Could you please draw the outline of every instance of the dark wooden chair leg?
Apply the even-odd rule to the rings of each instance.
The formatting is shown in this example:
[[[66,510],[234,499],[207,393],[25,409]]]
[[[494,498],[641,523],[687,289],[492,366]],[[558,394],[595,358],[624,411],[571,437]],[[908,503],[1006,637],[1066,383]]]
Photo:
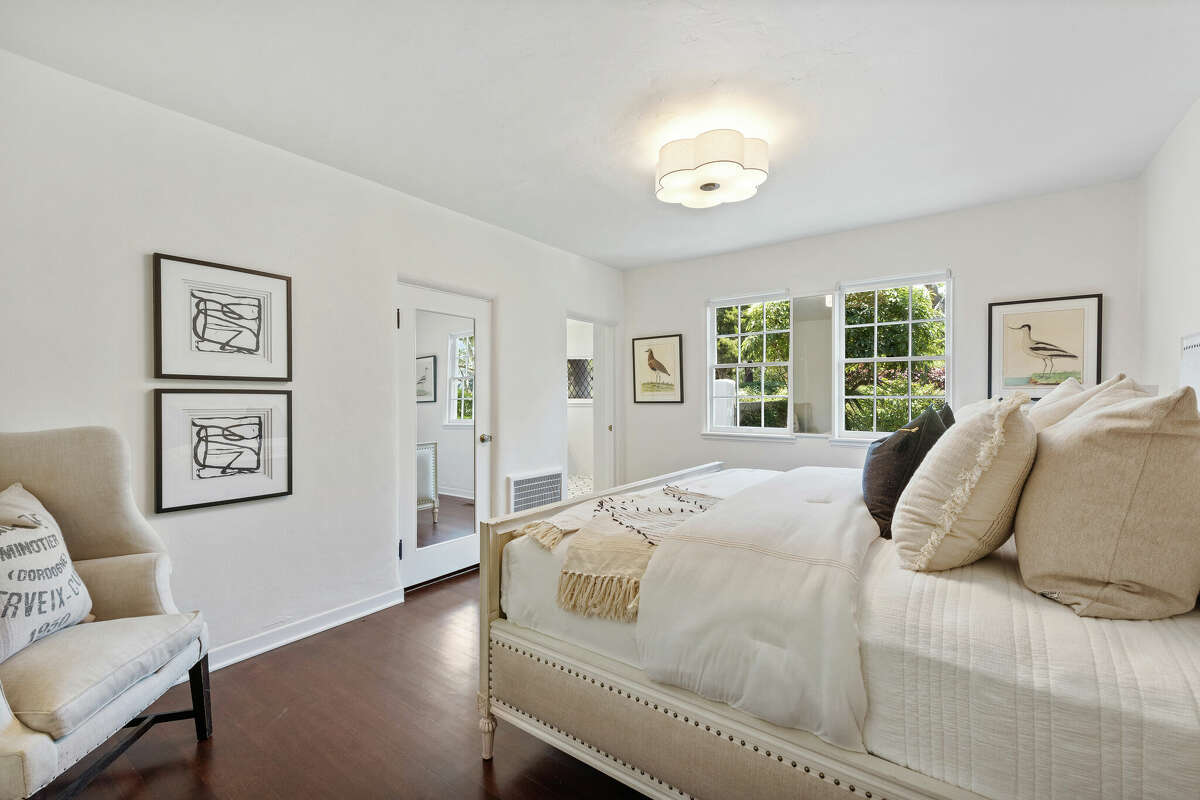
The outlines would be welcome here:
[[[212,734],[212,726],[210,692],[210,681],[208,656],[206,653],[189,671],[189,676],[197,741],[204,741],[210,738]]]

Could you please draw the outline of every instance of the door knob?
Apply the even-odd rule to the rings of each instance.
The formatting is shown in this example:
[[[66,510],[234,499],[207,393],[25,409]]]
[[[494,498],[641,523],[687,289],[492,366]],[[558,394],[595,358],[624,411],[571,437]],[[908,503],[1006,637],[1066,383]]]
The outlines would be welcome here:
[[[481,433],[479,436],[479,441],[482,445],[492,441],[494,438],[491,434]]]

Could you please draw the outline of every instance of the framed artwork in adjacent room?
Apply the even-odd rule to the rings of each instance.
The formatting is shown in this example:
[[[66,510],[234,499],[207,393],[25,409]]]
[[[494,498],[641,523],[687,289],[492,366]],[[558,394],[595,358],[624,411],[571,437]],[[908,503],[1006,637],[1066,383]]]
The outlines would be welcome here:
[[[153,254],[153,283],[155,327],[155,378],[285,381],[292,380],[291,335],[291,277],[244,268],[157,253]]]
[[[159,513],[289,495],[292,491],[291,390],[155,389],[155,510]]]
[[[988,398],[1016,390],[1023,391],[1035,399],[1046,395],[1062,382],[1074,378],[1086,387],[1096,385],[1101,380],[1102,294],[1084,295],[989,303],[989,325]]]
[[[415,358],[415,398],[417,403],[437,403],[437,355],[427,355]]]
[[[683,403],[682,352],[682,334],[635,338],[632,342],[632,368],[634,403]]]

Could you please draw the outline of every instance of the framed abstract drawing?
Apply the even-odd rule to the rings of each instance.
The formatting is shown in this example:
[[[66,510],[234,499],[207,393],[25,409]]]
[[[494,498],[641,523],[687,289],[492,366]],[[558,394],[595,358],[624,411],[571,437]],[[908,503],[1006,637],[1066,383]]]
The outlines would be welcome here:
[[[437,359],[436,355],[428,355],[415,358],[415,398],[417,403],[437,403]]]
[[[249,269],[157,253],[153,254],[153,281],[155,328],[155,378],[284,381],[292,380],[291,335],[291,277]]]
[[[155,511],[161,513],[288,495],[292,494],[292,453],[291,390],[155,389]]]
[[[683,403],[682,356],[682,334],[659,336],[632,339],[632,367],[634,403]]]
[[[1102,294],[1084,295],[989,303],[988,398],[1016,390],[1024,391],[1035,400],[1047,394],[1063,381],[1074,378],[1086,387],[1097,384],[1101,379]]]

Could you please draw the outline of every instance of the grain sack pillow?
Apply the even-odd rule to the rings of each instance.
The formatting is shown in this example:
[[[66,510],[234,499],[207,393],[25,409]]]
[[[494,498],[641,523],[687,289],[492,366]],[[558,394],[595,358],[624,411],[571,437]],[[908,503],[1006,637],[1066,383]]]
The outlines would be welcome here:
[[[1039,433],[1037,461],[1024,488],[1014,527],[1023,582],[1032,590],[1073,608],[1078,615],[1119,619],[1157,619],[1191,611],[1200,592],[1200,419],[1194,390],[1189,387],[1163,397],[1136,397],[1085,414],[1073,415]]]
[[[991,553],[1008,539],[1021,491],[1037,452],[1037,436],[1032,424],[1020,407],[1030,399],[1021,392],[968,416],[960,415],[959,421],[941,437],[923,461],[899,499],[892,522],[892,533],[903,568],[917,571],[939,571],[969,564]]]
[[[889,436],[874,442],[868,447],[862,475],[862,490],[865,503],[880,529],[880,535],[885,538],[891,538],[890,528],[895,507],[905,487],[923,459],[947,427],[946,418],[953,424],[954,418],[947,405],[944,414],[930,407]]]
[[[1064,419],[1093,397],[1120,382],[1126,380],[1126,376],[1121,373],[1093,387],[1084,389],[1075,378],[1071,378],[1058,385],[1055,389],[1035,403],[1029,413],[1030,418],[1038,432]]]
[[[81,621],[90,611],[92,602],[87,590],[74,568],[57,523],[37,499],[17,482],[0,492],[0,662],[39,639]]]

